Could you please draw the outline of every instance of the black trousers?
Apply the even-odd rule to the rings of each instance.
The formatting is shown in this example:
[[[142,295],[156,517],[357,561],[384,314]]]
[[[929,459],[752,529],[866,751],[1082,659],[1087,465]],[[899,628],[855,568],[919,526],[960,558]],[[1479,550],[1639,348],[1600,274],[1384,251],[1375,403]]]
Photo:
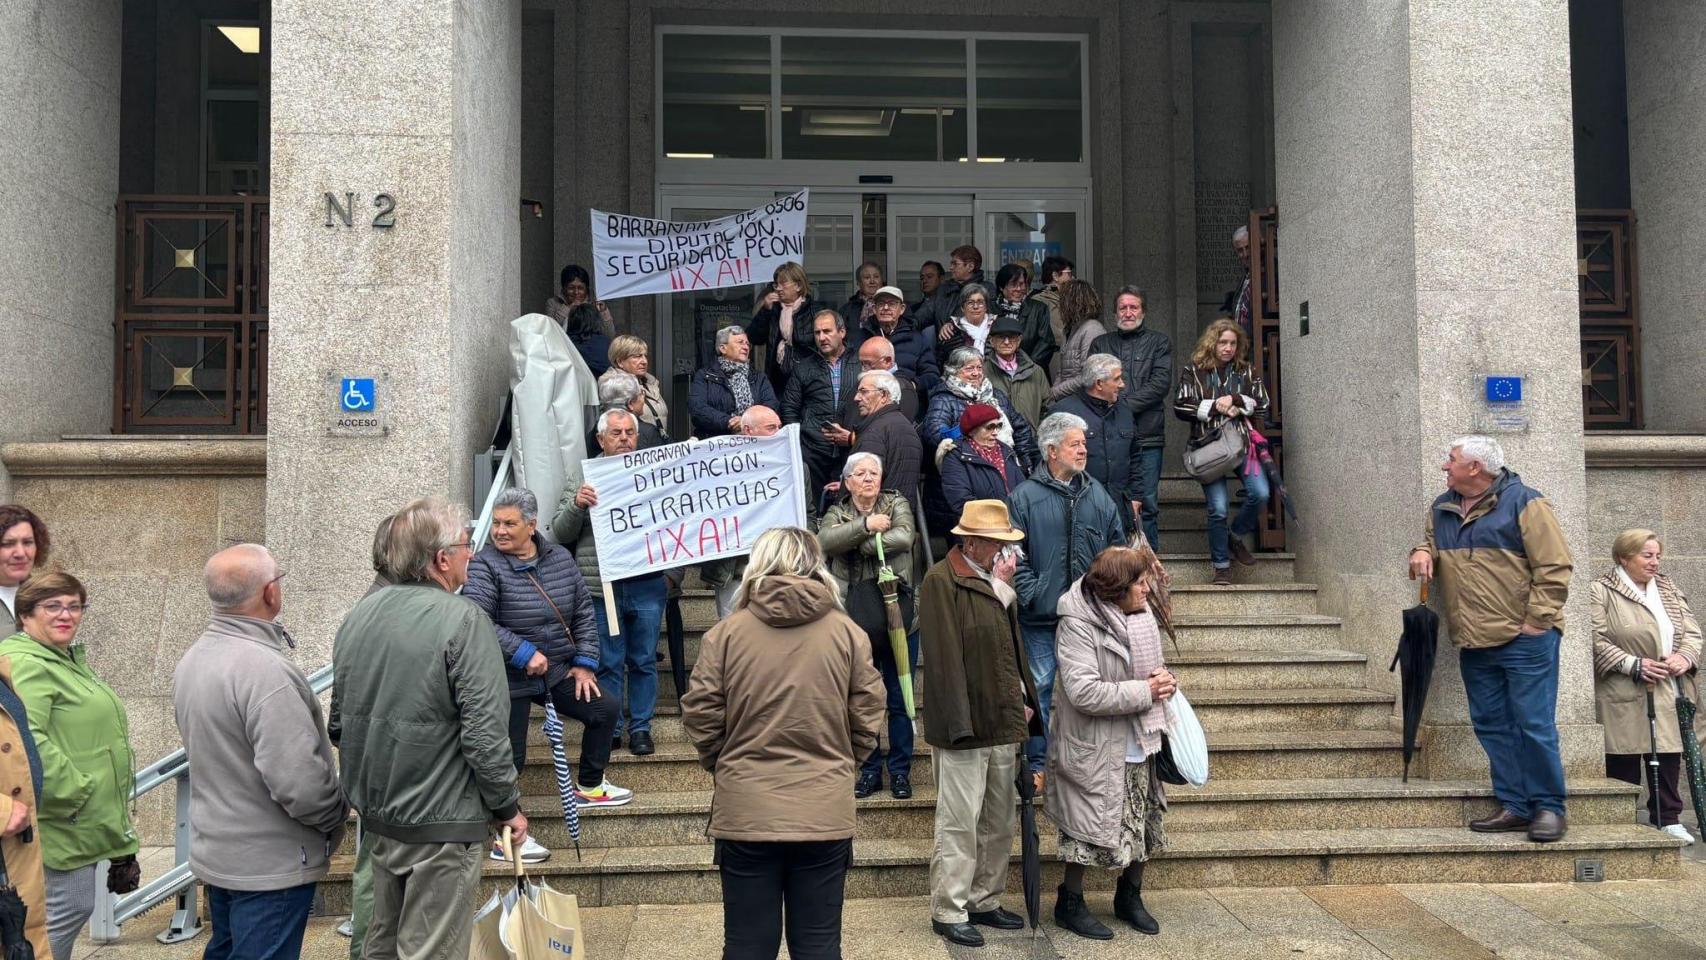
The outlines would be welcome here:
[[[717,839],[715,861],[719,864],[724,904],[724,960],[776,960],[782,940],[785,913],[787,942],[792,960],[840,960],[845,875],[852,859],[852,839],[814,842],[748,842]]]
[[[572,719],[584,724],[577,778],[581,786],[594,789],[603,782],[604,772],[609,763],[618,712],[615,700],[600,694],[589,701],[576,699],[574,677],[566,677],[547,692],[561,720],[566,724]],[[546,704],[546,694],[512,700],[509,722],[509,733],[515,765],[519,774],[526,762],[529,722],[533,704]]]
[[[1659,753],[1658,784],[1649,783],[1650,797],[1655,794],[1658,799],[1658,820],[1656,825],[1661,827],[1679,823],[1683,805],[1679,787],[1682,754],[1678,753]],[[1643,778],[1642,771],[1651,769],[1647,764],[1649,754],[1606,754],[1606,776],[1639,786]],[[1646,809],[1651,809],[1650,798]]]

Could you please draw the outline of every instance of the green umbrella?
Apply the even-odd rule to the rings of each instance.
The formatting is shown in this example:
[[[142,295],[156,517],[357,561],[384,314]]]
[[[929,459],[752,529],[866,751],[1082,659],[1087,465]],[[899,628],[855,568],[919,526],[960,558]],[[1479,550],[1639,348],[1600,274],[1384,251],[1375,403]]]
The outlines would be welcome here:
[[[906,713],[909,719],[916,719],[916,712],[908,642],[899,604],[900,578],[886,563],[881,532],[874,536],[879,567],[877,574],[877,584],[884,601],[888,630],[888,636],[895,659],[897,674],[903,696]]]
[[[1686,697],[1679,694],[1675,701],[1687,780],[1697,821],[1706,830],[1706,765],[1703,761],[1699,743],[1695,733],[1697,705]]]

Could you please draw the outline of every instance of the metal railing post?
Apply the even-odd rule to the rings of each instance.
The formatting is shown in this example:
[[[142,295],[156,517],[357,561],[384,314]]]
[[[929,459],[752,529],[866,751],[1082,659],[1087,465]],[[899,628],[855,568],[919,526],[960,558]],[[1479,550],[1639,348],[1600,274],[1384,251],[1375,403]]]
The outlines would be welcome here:
[[[118,940],[120,933],[120,927],[116,917],[118,897],[107,890],[106,876],[111,863],[103,860],[97,864],[95,882],[95,908],[90,920],[89,935],[91,940],[98,943],[106,943]]]
[[[155,938],[162,944],[172,944],[195,938],[202,930],[198,908],[198,883],[193,879],[177,893],[177,904],[170,925]],[[188,865],[190,853],[190,786],[188,767],[175,779],[176,807],[175,848],[175,865]]]

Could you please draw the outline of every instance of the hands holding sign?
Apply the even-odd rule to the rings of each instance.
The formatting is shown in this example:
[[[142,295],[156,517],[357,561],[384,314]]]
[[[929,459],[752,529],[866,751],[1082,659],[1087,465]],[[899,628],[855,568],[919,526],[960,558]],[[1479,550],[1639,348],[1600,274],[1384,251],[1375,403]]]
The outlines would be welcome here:
[[[591,485],[583,483],[577,492],[574,501],[575,505],[583,509],[589,509],[597,504],[598,498],[596,491]]]

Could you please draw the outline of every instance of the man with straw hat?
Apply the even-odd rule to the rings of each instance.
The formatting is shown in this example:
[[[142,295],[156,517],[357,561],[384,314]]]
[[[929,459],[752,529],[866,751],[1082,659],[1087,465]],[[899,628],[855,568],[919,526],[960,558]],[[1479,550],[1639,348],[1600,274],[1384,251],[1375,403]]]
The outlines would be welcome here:
[[[918,593],[922,659],[925,663],[925,739],[933,747],[937,788],[935,855],[931,865],[932,929],[954,943],[980,947],[984,941],[977,925],[1011,929],[1023,927],[1023,918],[1000,907],[1015,824],[1018,747],[1028,736],[1043,733],[1034,709],[1038,697],[1020,640],[1014,579],[1023,532],[1012,525],[1006,505],[998,500],[967,501],[952,532],[960,542],[926,573]]]

